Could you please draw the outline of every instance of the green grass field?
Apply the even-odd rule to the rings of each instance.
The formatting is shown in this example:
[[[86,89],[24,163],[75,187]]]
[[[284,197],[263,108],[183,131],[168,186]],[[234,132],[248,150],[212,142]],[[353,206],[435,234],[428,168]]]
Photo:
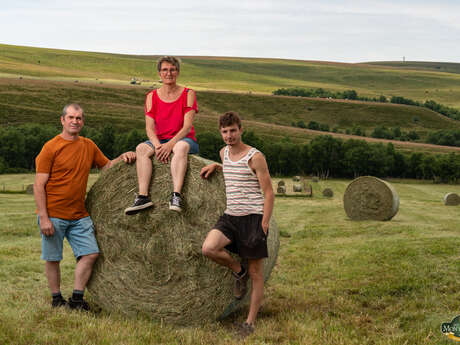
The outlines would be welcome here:
[[[183,83],[198,89],[270,93],[276,89],[283,87],[323,88],[335,91],[353,89],[363,96],[402,96],[421,101],[431,99],[446,105],[460,108],[460,77],[457,64],[437,64],[443,66],[438,69],[434,64],[414,63],[407,68],[388,68],[397,63],[354,64],[291,60],[219,57],[198,57],[184,56],[181,76]],[[127,84],[133,76],[145,83],[149,85],[158,81],[157,75],[153,73],[156,56],[138,56],[24,47],[0,44],[0,75],[16,77],[23,76],[54,80],[74,81],[75,79],[97,83]]]
[[[399,213],[389,222],[364,221],[356,222],[348,220],[342,206],[343,193],[349,181],[331,180],[313,184],[314,198],[276,198],[274,213],[279,229],[291,237],[282,237],[279,258],[266,290],[265,300],[258,319],[256,333],[243,342],[237,339],[232,325],[234,321],[243,321],[246,309],[221,323],[216,322],[196,327],[176,327],[156,321],[141,319],[127,319],[118,315],[88,314],[51,309],[40,254],[40,242],[32,195],[0,194],[0,306],[0,344],[92,344],[138,345],[147,344],[331,344],[389,344],[393,345],[414,344],[452,344],[440,331],[441,323],[451,321],[460,311],[460,295],[456,275],[459,271],[460,224],[459,219],[460,206],[443,206],[442,199],[447,192],[460,193],[460,186],[440,185],[403,180],[391,181],[401,199]],[[66,245],[62,267],[63,293],[67,296],[71,293],[74,263],[70,249]],[[33,175],[1,175],[0,183],[20,185],[32,181]],[[332,199],[323,198],[320,191],[327,187],[333,188],[335,195]]]

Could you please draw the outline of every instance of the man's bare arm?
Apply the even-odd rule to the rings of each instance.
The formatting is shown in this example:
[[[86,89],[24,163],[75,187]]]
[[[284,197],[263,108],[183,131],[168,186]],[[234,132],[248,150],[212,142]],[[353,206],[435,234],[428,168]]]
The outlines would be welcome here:
[[[262,225],[264,232],[267,233],[269,227],[269,223],[272,215],[274,204],[274,194],[271,179],[269,172],[268,166],[266,162],[265,157],[260,153],[256,153],[249,162],[251,169],[256,173],[259,183],[264,195],[264,203]]]
[[[54,228],[52,223],[49,218],[47,208],[47,201],[45,188],[49,178],[49,174],[45,173],[37,173],[35,177],[34,188],[34,195],[35,201],[37,208],[40,221],[40,229],[42,233],[46,236],[52,236],[54,233]]]

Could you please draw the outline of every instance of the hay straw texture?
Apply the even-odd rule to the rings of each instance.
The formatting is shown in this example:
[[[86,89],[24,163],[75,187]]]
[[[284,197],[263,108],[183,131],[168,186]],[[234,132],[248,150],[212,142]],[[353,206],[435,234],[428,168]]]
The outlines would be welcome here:
[[[281,187],[286,185],[285,181],[284,180],[280,180],[278,183],[278,187]]]
[[[319,182],[319,178],[317,176],[313,176],[312,178],[312,182],[316,182],[315,183]]]
[[[292,180],[295,182],[299,182],[300,180],[300,176],[293,176]]]
[[[278,194],[285,194],[286,192],[286,188],[283,184],[283,186],[278,186],[277,191]]]
[[[392,219],[398,211],[399,207],[399,197],[394,188],[388,183],[375,177],[369,176],[363,176],[352,181],[348,186],[344,194],[344,206],[347,216],[353,220],[379,220],[383,221]]]
[[[334,194],[332,189],[328,188],[325,188],[322,193],[324,197],[333,197]]]
[[[455,206],[460,205],[460,197],[458,194],[454,193],[447,193],[444,197],[444,204],[447,206]]]
[[[232,292],[233,280],[229,270],[204,257],[201,252],[202,242],[226,207],[225,188],[222,172],[216,173],[208,180],[201,179],[199,175],[201,168],[211,162],[191,154],[183,188],[184,212],[178,213],[168,210],[168,203],[172,187],[169,164],[162,164],[154,159],[152,182],[150,186],[150,195],[155,207],[130,216],[124,215],[123,209],[132,204],[137,190],[137,178],[135,165],[121,163],[102,173],[88,194],[86,204],[95,225],[96,236],[101,252],[88,286],[93,301],[106,311],[117,312],[131,316],[137,315],[174,324],[187,325],[211,321],[236,310],[248,302],[249,296],[235,303]],[[273,220],[268,236],[269,258],[264,261],[264,277],[266,281],[276,261],[279,245],[279,233]]]

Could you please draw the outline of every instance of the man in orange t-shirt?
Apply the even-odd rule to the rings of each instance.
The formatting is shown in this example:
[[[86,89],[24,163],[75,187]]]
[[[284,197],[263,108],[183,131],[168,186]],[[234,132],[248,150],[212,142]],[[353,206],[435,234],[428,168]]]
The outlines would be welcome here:
[[[130,163],[135,161],[136,157],[135,152],[128,152],[124,153],[114,160],[109,160],[92,140],[78,136],[84,124],[83,109],[76,103],[65,105],[61,119],[63,128],[62,133],[53,138],[45,144],[36,159],[36,174],[34,186],[34,194],[37,207],[38,220],[42,238],[42,258],[45,262],[45,272],[52,295],[52,307],[67,305],[73,309],[89,310],[89,306],[83,298],[84,290],[92,272],[92,268],[98,256],[99,250],[94,234],[93,224],[84,204],[88,178],[90,170],[93,166],[103,169],[109,168],[121,160]],[[64,236],[67,239],[77,260],[74,289],[72,296],[67,302],[62,296],[60,289],[60,262],[62,258]]]

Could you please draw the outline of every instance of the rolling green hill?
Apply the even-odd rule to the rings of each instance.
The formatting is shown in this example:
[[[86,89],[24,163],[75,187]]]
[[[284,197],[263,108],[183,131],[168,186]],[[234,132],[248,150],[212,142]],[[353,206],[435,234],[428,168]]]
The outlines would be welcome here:
[[[278,88],[287,87],[323,88],[336,91],[354,89],[362,96],[402,96],[421,101],[432,99],[445,105],[460,108],[460,77],[457,66],[444,69],[428,68],[426,64],[416,70],[412,69],[390,68],[386,65],[333,63],[309,61],[270,59],[212,57],[190,57],[184,56],[181,77],[181,82],[197,89],[206,90],[222,90],[242,92],[269,93]],[[127,84],[133,76],[142,80],[144,84],[151,85],[158,79],[154,71],[155,56],[140,56],[84,52],[5,45],[0,45],[0,76],[18,77],[19,76],[69,81],[76,80],[109,83]]]
[[[415,130],[422,135],[434,130],[452,128],[457,122],[424,108],[401,105],[344,101],[335,101],[266,95],[208,91],[197,92],[200,111],[195,124],[198,132],[217,131],[217,116],[228,110],[236,110],[241,114],[246,128],[256,130],[259,134],[272,140],[280,140],[288,136],[293,142],[306,142],[317,136],[327,133],[292,127],[291,123],[301,120],[305,122],[315,121],[346,129],[358,124],[367,131],[378,125],[389,126],[400,126],[402,130]],[[133,128],[144,129],[144,98],[148,88],[137,85],[120,86],[89,83],[72,83],[44,80],[12,79],[2,78],[0,82],[0,125],[4,126],[31,123],[50,124],[60,126],[58,118],[64,104],[73,101],[81,103],[87,114],[86,123],[88,127],[100,128],[107,124],[111,124],[119,131],[125,131]],[[403,142],[395,142],[396,146],[406,150],[431,151],[458,151],[460,148],[446,148]],[[414,117],[418,118],[417,122],[412,121]],[[345,138],[351,136],[340,135]]]

